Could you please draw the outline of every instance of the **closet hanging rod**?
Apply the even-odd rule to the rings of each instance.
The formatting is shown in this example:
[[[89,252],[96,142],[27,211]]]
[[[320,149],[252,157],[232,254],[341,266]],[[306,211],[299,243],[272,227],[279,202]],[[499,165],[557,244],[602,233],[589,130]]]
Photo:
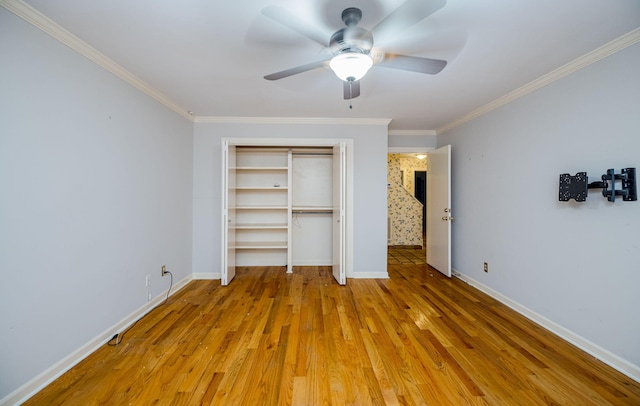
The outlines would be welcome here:
[[[310,211],[296,210],[292,210],[292,214],[333,214],[333,211]]]
[[[327,153],[311,152],[307,153],[303,152],[292,152],[292,155],[297,155],[316,156],[333,156],[333,153]]]

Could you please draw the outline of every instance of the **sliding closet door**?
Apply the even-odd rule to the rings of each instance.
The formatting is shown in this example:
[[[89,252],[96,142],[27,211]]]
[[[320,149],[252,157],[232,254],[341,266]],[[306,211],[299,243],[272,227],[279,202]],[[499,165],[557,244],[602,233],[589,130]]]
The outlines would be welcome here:
[[[235,277],[236,258],[235,245],[236,209],[236,146],[230,145],[226,140],[223,145],[222,168],[222,217],[223,227],[222,244],[221,285],[226,286]]]
[[[333,225],[333,254],[333,274],[337,282],[342,285],[346,284],[345,261],[346,248],[345,250],[346,238],[345,203],[346,199],[346,147],[345,143],[341,143],[333,147]]]

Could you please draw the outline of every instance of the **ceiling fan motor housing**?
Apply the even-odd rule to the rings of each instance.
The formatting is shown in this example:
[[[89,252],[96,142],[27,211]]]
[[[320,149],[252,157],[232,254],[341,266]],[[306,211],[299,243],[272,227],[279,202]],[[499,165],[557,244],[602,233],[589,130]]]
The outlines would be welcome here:
[[[373,36],[368,30],[358,27],[345,27],[335,32],[330,39],[330,47],[334,55],[346,52],[356,52],[368,54],[372,48],[373,44]]]
[[[373,35],[367,30],[356,26],[362,18],[362,11],[356,7],[351,7],[344,10],[341,17],[346,26],[333,34],[330,39],[330,47],[334,55],[349,52],[354,52],[368,54],[372,48],[373,44]]]

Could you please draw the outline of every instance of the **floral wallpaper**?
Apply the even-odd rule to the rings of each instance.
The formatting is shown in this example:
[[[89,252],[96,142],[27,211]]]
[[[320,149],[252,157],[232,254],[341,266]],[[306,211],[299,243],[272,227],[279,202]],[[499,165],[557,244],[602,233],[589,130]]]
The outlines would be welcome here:
[[[417,158],[396,154],[388,154],[388,212],[389,226],[388,245],[423,245],[422,230],[423,206],[414,196],[414,171],[426,171],[426,160],[421,160]]]

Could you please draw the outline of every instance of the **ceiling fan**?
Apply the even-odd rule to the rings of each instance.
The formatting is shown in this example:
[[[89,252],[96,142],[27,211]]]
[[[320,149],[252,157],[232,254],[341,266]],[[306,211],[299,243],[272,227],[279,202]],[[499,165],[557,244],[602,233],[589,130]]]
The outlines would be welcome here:
[[[291,68],[264,76],[268,80],[277,80],[308,71],[328,65],[343,82],[344,99],[351,99],[360,96],[360,80],[374,64],[383,67],[429,74],[438,74],[448,63],[443,60],[396,54],[373,49],[374,35],[382,34],[407,28],[428,17],[446,4],[446,0],[408,0],[381,21],[370,31],[358,26],[362,16],[362,11],[355,7],[346,8],[342,13],[341,17],[345,27],[338,30],[330,36],[328,43],[324,36],[303,23],[282,8],[273,5],[262,10],[263,14],[323,45],[332,54],[331,58],[318,61]]]

